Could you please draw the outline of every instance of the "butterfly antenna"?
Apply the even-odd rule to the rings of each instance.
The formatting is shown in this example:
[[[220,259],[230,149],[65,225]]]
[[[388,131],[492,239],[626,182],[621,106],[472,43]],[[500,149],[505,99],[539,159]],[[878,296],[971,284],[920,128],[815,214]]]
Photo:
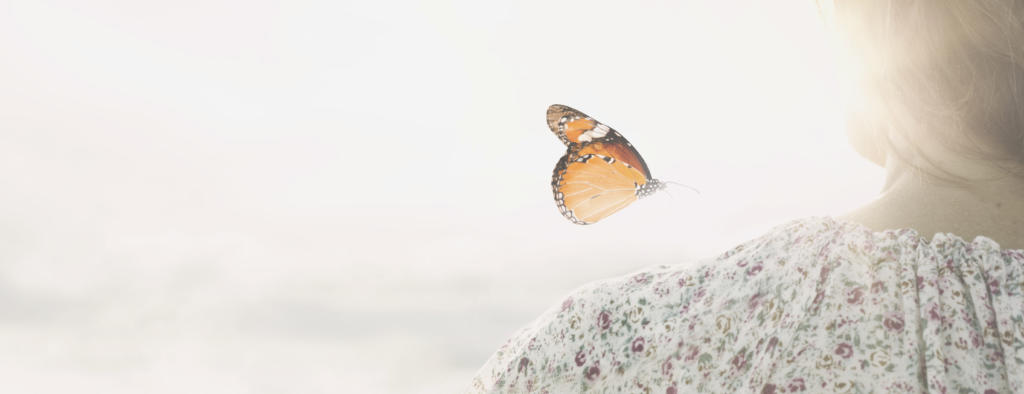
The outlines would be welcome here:
[[[662,181],[665,183],[684,187],[689,189],[693,191],[699,195],[701,194],[699,190],[691,186],[671,181]]]

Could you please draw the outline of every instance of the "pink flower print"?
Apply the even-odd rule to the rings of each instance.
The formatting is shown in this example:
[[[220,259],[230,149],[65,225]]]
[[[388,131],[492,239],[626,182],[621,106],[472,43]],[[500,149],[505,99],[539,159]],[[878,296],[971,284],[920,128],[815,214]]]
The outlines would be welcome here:
[[[529,358],[523,357],[522,357],[519,363],[518,367],[518,371],[519,373],[523,373],[527,368],[530,362]]]
[[[823,282],[827,279],[830,272],[830,268],[826,266],[825,266],[821,268],[820,272],[819,281]]]
[[[597,364],[586,369],[585,374],[586,379],[591,380],[593,380],[598,377],[600,373],[600,370]]]
[[[671,375],[672,368],[673,366],[671,362],[671,359],[667,359],[662,363],[661,368],[662,375],[669,376]]]
[[[689,351],[689,352],[685,358],[685,361],[693,361],[697,357],[699,353],[699,349],[697,346],[691,345]]]
[[[670,357],[665,360],[665,362],[662,362],[662,375],[663,375],[667,377],[671,377],[672,375],[672,357]]]
[[[940,314],[939,304],[937,303],[932,303],[930,308],[929,309],[928,313],[929,315],[929,319],[935,321],[941,321],[942,319],[941,315]]]
[[[752,267],[747,270],[747,275],[749,276],[753,276],[760,272],[763,268],[763,266],[759,264]]]
[[[773,350],[778,343],[779,341],[777,337],[772,337],[769,341],[769,342],[766,348],[766,352],[769,352]]]
[[[575,362],[577,366],[582,366],[586,361],[586,355],[583,350],[580,350],[576,355],[574,359]]]
[[[677,389],[675,386],[671,386],[666,389],[666,394],[677,394]]]
[[[817,292],[816,296],[812,302],[812,305],[816,305],[822,302],[824,298],[824,290],[821,290]]]
[[[776,391],[776,386],[773,384],[765,384],[762,389],[761,392],[763,394],[774,394]]]
[[[803,378],[793,378],[787,385],[787,389],[791,392],[798,391],[802,391],[806,390],[805,383]]]
[[[973,321],[973,317],[966,307],[965,308],[960,310],[960,315],[961,319],[964,323],[971,324]]]
[[[639,352],[643,351],[644,347],[645,341],[643,337],[636,337],[632,343],[631,348],[632,352]]]
[[[603,330],[609,328],[611,324],[611,319],[610,314],[606,311],[602,311],[599,315],[597,321],[598,327]]]
[[[883,324],[886,328],[892,331],[899,332],[903,331],[904,325],[904,320],[902,316],[891,315],[885,318]]]
[[[853,353],[853,349],[851,345],[847,343],[840,343],[833,353],[844,358],[849,358]]]
[[[876,294],[882,292],[882,291],[884,287],[884,283],[881,281],[877,281],[871,284],[871,293],[875,293]]]
[[[761,303],[760,300],[762,293],[758,293],[751,296],[751,297],[748,302],[748,309],[752,310],[754,309]]]
[[[999,295],[1000,293],[1000,284],[998,279],[997,278],[993,278],[992,280],[987,283],[990,292],[994,295]]]
[[[743,369],[747,365],[746,352],[742,351],[735,356],[734,356],[731,362],[734,368],[738,371]]]
[[[863,287],[856,287],[847,293],[848,296],[847,301],[850,304],[859,304],[862,302],[863,292]]]

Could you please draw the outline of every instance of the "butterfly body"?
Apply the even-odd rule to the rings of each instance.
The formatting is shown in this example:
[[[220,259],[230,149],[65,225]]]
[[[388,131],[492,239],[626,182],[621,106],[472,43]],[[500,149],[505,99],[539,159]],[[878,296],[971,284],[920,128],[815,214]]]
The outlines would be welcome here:
[[[549,127],[567,147],[567,152],[557,163],[552,176],[552,187],[556,203],[561,213],[572,222],[578,224],[592,224],[622,209],[638,199],[645,197],[663,188],[665,184],[651,177],[648,167],[634,147],[617,131],[570,107],[555,104],[548,108],[547,119]]]

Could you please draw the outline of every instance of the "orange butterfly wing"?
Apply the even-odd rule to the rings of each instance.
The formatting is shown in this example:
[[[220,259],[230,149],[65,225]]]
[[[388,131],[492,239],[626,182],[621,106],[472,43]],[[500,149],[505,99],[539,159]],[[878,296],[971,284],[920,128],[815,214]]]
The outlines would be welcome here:
[[[558,209],[567,219],[577,224],[592,224],[663,187],[662,183],[652,178],[645,162],[632,145],[615,130],[572,108],[560,105],[553,105],[548,109],[547,118],[549,127],[568,147],[567,152],[557,164],[552,176],[552,188]]]
[[[553,178],[553,186],[556,202],[562,214],[571,221],[578,224],[589,224],[594,223],[624,208],[639,198],[637,186],[646,184],[647,180],[640,172],[621,161],[617,161],[610,157],[587,154],[569,162],[570,154],[566,154],[560,161],[556,168]]]

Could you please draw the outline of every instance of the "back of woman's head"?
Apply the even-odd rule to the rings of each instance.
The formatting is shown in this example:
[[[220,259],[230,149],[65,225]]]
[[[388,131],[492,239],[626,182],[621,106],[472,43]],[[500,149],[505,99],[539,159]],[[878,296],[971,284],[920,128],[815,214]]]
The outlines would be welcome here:
[[[1018,169],[1024,168],[1024,0],[832,0],[834,19],[851,52],[852,58],[859,66],[862,86],[866,99],[873,102],[875,124],[881,125],[878,140],[889,144],[890,151],[904,157],[915,155],[942,171],[941,161],[922,153],[918,146],[922,139],[938,142],[945,148],[963,155]],[[906,144],[894,144],[893,140],[903,140]]]

